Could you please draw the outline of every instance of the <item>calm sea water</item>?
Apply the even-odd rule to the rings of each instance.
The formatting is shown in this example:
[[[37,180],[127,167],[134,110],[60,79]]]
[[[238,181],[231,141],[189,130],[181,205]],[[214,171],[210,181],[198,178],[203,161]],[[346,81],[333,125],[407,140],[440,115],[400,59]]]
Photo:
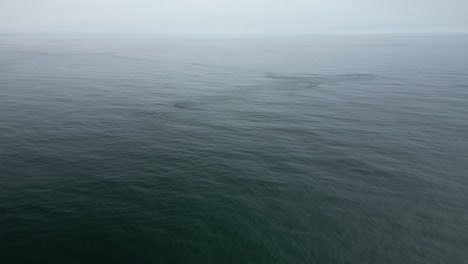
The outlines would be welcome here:
[[[325,36],[286,38],[194,39],[0,37],[0,263],[430,263],[467,263],[468,254],[468,36]]]

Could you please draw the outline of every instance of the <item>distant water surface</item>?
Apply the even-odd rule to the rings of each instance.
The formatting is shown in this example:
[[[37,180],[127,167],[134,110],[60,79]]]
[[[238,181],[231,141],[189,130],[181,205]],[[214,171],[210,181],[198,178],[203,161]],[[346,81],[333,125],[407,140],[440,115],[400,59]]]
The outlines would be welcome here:
[[[380,263],[467,263],[468,253],[468,36],[334,36],[222,39],[209,39],[0,37],[0,263]]]

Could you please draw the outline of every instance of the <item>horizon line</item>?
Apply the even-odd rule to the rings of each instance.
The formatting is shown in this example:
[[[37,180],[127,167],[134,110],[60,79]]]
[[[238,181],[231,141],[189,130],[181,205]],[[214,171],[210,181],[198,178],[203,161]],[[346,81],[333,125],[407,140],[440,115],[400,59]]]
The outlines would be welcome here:
[[[441,32],[435,31],[433,32],[325,32],[303,33],[230,33],[226,34],[212,33],[208,34],[202,33],[129,33],[111,33],[107,32],[103,33],[77,32],[74,33],[70,32],[55,33],[51,32],[0,32],[0,37],[21,36],[32,36],[55,37],[137,37],[160,38],[178,38],[217,37],[222,38],[251,37],[294,37],[317,36],[347,36],[370,35],[391,35],[414,36],[454,35],[468,35],[468,31],[452,32]]]

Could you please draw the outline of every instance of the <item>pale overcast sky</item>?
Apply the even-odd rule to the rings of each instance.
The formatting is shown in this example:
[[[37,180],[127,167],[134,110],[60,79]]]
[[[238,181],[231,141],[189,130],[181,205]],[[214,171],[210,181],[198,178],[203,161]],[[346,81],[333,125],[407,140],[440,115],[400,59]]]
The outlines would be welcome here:
[[[99,34],[103,33],[116,34],[272,34],[348,33],[410,33],[414,32],[427,33],[453,33],[468,32],[468,0],[0,0],[0,33],[84,33]]]

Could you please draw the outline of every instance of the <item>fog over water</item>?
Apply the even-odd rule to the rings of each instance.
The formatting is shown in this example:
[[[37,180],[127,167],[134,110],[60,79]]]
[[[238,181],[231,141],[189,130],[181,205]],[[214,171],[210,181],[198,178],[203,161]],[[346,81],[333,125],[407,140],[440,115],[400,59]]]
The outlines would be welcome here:
[[[183,263],[458,264],[467,263],[468,255],[468,0],[399,0],[389,1],[367,0],[268,0],[81,0],[0,0],[0,264],[40,263]]]
[[[462,0],[402,0],[386,1],[364,0],[341,0],[323,1],[293,0],[289,1],[271,0],[201,0],[197,1],[183,0],[136,0],[132,1],[120,0],[79,1],[63,0],[1,0],[0,5],[0,33],[50,33],[59,34],[63,33],[74,34],[158,34],[181,35],[213,34],[217,35],[244,34],[295,34],[328,33],[451,33],[468,32],[468,1]]]

